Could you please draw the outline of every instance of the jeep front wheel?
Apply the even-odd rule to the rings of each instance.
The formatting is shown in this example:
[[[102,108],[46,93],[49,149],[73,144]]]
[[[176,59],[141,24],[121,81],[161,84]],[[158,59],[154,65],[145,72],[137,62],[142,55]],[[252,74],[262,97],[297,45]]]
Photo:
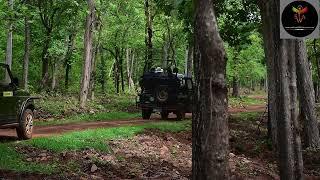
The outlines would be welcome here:
[[[143,109],[142,112],[142,116],[144,120],[146,120],[150,119],[151,113],[152,115],[152,110],[148,109]]]
[[[18,128],[16,128],[17,134],[19,139],[26,140],[30,139],[32,138],[33,126],[33,120],[34,116],[33,115],[33,111],[29,109],[26,109],[23,113],[21,119],[21,121]]]

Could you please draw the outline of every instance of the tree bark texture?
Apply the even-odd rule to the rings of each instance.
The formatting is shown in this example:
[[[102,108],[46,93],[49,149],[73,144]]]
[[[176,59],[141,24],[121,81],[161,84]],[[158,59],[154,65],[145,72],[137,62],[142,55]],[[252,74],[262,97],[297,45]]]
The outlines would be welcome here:
[[[278,149],[277,126],[277,120],[276,113],[277,107],[275,94],[276,94],[275,84],[275,76],[273,72],[275,66],[274,65],[278,55],[278,47],[274,43],[274,39],[278,36],[275,31],[276,27],[274,23],[274,18],[269,18],[274,16],[273,2],[264,0],[259,0],[258,3],[260,10],[262,18],[262,25],[264,44],[264,48],[266,59],[267,66],[268,98],[268,109],[269,121],[271,132],[271,136],[273,147],[276,151]]]
[[[144,72],[148,71],[152,66],[153,62],[152,63],[153,53],[153,45],[152,41],[153,35],[153,26],[152,9],[152,0],[145,0],[145,9],[146,27],[145,33],[146,55]]]
[[[309,66],[309,63],[307,58],[306,45],[304,41],[301,40],[296,42],[296,57],[297,77],[298,87],[300,104],[304,126],[305,128],[306,138],[305,140],[306,146],[316,148],[320,147],[320,143],[319,132],[315,108],[315,96],[313,83],[312,79],[311,70]]]
[[[279,16],[280,14],[279,10],[280,2],[276,0],[261,0],[258,2],[260,7],[262,16],[265,45],[265,53],[267,58],[269,90],[269,103],[271,119],[273,140],[278,147],[279,157],[279,164],[280,178],[288,180],[302,179],[303,175],[302,173],[303,165],[302,159],[300,135],[299,135],[297,119],[297,98],[296,75],[295,59],[297,56],[295,52],[296,42],[293,40],[280,40],[280,30],[278,25],[280,20]],[[274,138],[274,128],[276,130],[277,142]]]
[[[6,56],[6,63],[8,66],[9,64],[10,70],[12,65],[13,51],[13,27],[12,20],[13,22],[13,17],[11,16],[8,22],[8,26],[7,39]],[[11,12],[12,10],[13,12],[13,0],[8,0],[8,6]],[[6,73],[6,82],[10,82],[10,77],[8,73]]]
[[[232,85],[233,89],[232,94],[233,97],[240,97],[240,91],[239,82],[237,78],[235,77],[233,77],[233,81]]]
[[[192,169],[193,179],[199,179],[203,180],[210,179],[229,179],[229,169],[228,164],[229,154],[228,149],[229,145],[228,140],[229,136],[227,117],[227,106],[228,102],[227,97],[226,72],[226,58],[222,40],[219,36],[216,19],[213,7],[213,1],[209,0],[197,0],[196,5],[195,32],[195,56],[196,78],[195,101],[193,121],[193,165]]]
[[[87,0],[88,5],[89,9],[89,13],[86,18],[86,26],[84,40],[84,48],[85,52],[84,55],[84,59],[82,73],[81,85],[80,98],[80,107],[83,108],[85,107],[87,100],[89,91],[91,72],[92,53],[93,37],[93,33],[95,17],[95,5],[94,0]]]
[[[24,57],[23,70],[23,74],[22,87],[24,90],[28,90],[28,83],[29,67],[30,51],[31,43],[30,24],[29,19],[29,15],[26,15],[25,18],[25,34],[24,51]],[[29,1],[27,0],[26,3],[28,6]]]

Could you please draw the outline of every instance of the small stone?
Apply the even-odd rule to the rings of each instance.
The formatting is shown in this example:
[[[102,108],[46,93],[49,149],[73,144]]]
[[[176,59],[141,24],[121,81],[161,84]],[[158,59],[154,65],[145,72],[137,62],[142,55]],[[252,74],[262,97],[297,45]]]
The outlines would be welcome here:
[[[32,160],[32,158],[27,158],[26,161],[31,162]]]
[[[163,155],[167,154],[169,151],[168,147],[164,146],[160,149],[160,154]]]
[[[229,157],[233,158],[234,156],[235,158],[235,154],[231,153],[229,153]]]
[[[47,161],[47,157],[43,157],[39,160],[42,161]]]
[[[91,114],[95,114],[95,111],[91,110],[88,112]]]
[[[91,168],[91,172],[94,173],[96,171],[97,171],[98,168],[94,163]]]
[[[39,154],[39,157],[46,157],[48,155],[46,153],[43,153]]]
[[[251,162],[252,161],[247,160],[249,159],[244,158],[243,161],[246,165],[247,164]]]
[[[64,157],[66,157],[67,153],[65,152],[63,152],[62,155]]]

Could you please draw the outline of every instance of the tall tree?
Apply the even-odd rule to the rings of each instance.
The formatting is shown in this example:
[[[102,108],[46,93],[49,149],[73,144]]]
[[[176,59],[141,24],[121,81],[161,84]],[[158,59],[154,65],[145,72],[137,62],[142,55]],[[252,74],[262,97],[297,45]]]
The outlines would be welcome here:
[[[13,10],[13,0],[8,0],[8,6],[10,11],[10,15],[8,21],[7,43],[6,54],[6,64],[8,64],[11,69],[12,64],[13,42]],[[6,74],[6,82],[10,82],[10,79],[9,74]]]
[[[296,42],[292,40],[280,40],[279,16],[280,14],[279,10],[280,2],[276,0],[262,0],[258,1],[261,11],[263,25],[263,29],[265,45],[265,52],[267,59],[269,78],[269,109],[271,116],[272,129],[273,128],[277,130],[271,134],[276,134],[277,143],[279,155],[279,170],[281,179],[286,179],[290,180],[303,178],[302,171],[303,167],[301,147],[300,137],[298,129],[297,116],[297,98],[296,75],[295,59],[297,55],[296,53]]]
[[[152,41],[153,35],[153,22],[152,5],[152,0],[145,0],[145,14],[146,22],[145,37],[146,51],[145,66],[144,71],[148,71],[152,66],[153,50],[153,45]]]
[[[95,4],[94,0],[87,0],[89,11],[86,18],[85,32],[84,39],[84,58],[82,70],[81,88],[80,95],[80,107],[83,108],[85,107],[87,100],[90,86],[90,82],[92,61],[93,42],[94,36],[93,38],[94,33],[93,32],[94,28],[95,14]]]
[[[29,66],[29,62],[30,52],[31,42],[30,21],[29,23],[30,19],[28,12],[25,16],[24,22],[25,24],[25,34],[24,55],[23,72],[23,77],[22,86],[24,90],[28,90],[28,82]],[[25,5],[28,6],[29,4],[29,0],[25,0]]]
[[[228,140],[229,136],[227,120],[227,106],[228,102],[227,97],[226,74],[226,58],[222,40],[219,35],[213,4],[213,0],[196,0],[196,6],[195,31],[195,52],[196,86],[195,103],[193,119],[193,173],[193,179],[228,179],[229,177],[228,159],[229,155],[228,150],[229,143]]]
[[[309,65],[308,59],[307,58],[306,45],[304,41],[298,41],[296,51],[297,58],[296,56],[297,77],[298,87],[301,112],[305,129],[305,142],[308,147],[312,147],[316,148],[320,147],[320,142],[318,124],[316,116],[315,108],[315,96],[312,78],[311,71]]]

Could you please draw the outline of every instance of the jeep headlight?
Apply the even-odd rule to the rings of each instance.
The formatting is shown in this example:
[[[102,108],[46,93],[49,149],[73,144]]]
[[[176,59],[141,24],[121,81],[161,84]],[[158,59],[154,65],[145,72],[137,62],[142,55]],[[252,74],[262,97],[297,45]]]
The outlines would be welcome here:
[[[150,97],[149,100],[152,102],[155,100],[154,97]]]

